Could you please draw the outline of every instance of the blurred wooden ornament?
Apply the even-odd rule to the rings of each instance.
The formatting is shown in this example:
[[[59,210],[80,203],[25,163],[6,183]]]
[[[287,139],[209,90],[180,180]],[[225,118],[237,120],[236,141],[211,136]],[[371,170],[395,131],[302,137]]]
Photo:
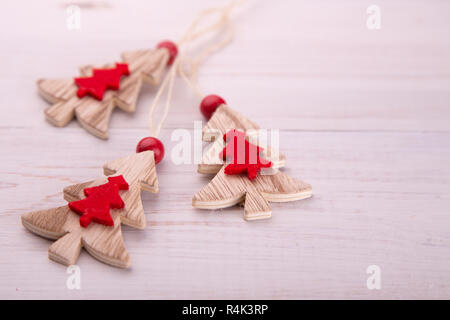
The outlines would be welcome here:
[[[108,139],[109,120],[112,112],[116,106],[126,112],[134,112],[141,87],[144,82],[154,85],[159,85],[165,67],[171,58],[171,54],[167,48],[161,47],[153,50],[141,50],[122,53],[122,59],[128,66],[129,75],[121,78],[119,90],[115,91],[107,90],[100,100],[88,94],[80,98],[77,94],[80,88],[73,79],[38,79],[37,83],[40,94],[53,105],[45,109],[45,114],[48,121],[59,128],[65,126],[75,117],[82,126],[90,133],[102,139]],[[80,68],[81,77],[93,77],[94,66],[85,66]],[[105,69],[115,67],[111,65],[105,65],[95,69]]]

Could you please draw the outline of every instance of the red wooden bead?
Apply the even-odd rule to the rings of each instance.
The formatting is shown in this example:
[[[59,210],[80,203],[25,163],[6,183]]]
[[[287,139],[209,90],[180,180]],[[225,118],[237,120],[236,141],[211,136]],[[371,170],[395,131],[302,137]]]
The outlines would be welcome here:
[[[150,150],[154,152],[155,164],[157,164],[163,159],[164,155],[164,146],[160,140],[156,138],[152,137],[146,137],[139,141],[139,142],[136,148],[136,152],[139,153],[141,152]]]
[[[226,104],[225,100],[220,97],[221,96],[215,95],[208,95],[201,101],[200,108],[202,114],[208,119],[210,119],[212,115],[220,104]]]
[[[168,62],[167,65],[171,65],[174,61],[178,53],[178,49],[176,45],[176,44],[171,41],[161,41],[157,46],[157,48],[165,48],[169,51],[170,57]]]

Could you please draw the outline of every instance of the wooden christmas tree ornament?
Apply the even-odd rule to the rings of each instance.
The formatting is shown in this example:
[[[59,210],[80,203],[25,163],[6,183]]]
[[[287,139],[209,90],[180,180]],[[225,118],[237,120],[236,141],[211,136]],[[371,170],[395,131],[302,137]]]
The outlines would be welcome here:
[[[61,207],[27,213],[22,216],[22,224],[31,232],[48,239],[57,240],[49,247],[49,258],[59,263],[66,265],[75,264],[82,247],[94,257],[107,264],[122,268],[130,267],[130,258],[123,241],[121,230],[121,223],[140,229],[145,228],[146,222],[140,194],[142,190],[155,193],[159,191],[153,151],[146,151],[106,163],[103,168],[105,175],[110,177],[70,186],[64,189],[64,199],[70,203]],[[105,211],[110,217],[111,221],[108,220],[98,223],[97,217],[104,217]],[[77,209],[83,208],[81,214]]]
[[[138,96],[143,82],[155,85],[159,84],[165,67],[177,52],[173,48],[166,45],[153,50],[141,50],[122,53],[123,62],[115,65],[107,65],[97,68],[86,66],[80,68],[81,78],[69,79],[39,79],[37,83],[40,94],[53,105],[44,110],[47,120],[54,125],[60,127],[65,126],[75,117],[86,130],[97,137],[104,139],[108,138],[108,130],[110,115],[116,106],[127,112],[134,112]]]
[[[224,160],[219,156],[224,146],[222,136],[232,129],[237,129],[245,132],[250,139],[257,140],[260,128],[258,125],[230,107],[222,103],[215,111],[210,119],[204,127],[202,131],[202,137],[203,141],[213,143],[203,155],[201,162],[198,165],[198,172],[204,174],[214,174],[218,173],[224,164]],[[263,149],[262,156],[273,163],[273,168],[280,168],[285,166],[285,156],[267,146],[261,146]]]

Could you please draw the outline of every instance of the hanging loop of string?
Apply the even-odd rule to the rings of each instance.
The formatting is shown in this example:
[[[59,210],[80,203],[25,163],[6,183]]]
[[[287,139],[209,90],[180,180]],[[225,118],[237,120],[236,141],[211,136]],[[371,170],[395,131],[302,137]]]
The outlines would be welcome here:
[[[188,28],[186,32],[183,36],[177,43],[179,49],[179,53],[170,68],[162,82],[160,87],[150,108],[150,132],[153,137],[158,137],[163,125],[167,118],[171,104],[171,100],[173,92],[173,87],[177,73],[183,78],[188,85],[200,98],[204,97],[197,82],[197,74],[199,65],[210,55],[220,50],[230,43],[233,39],[234,34],[230,18],[231,12],[235,7],[245,0],[235,0],[224,6],[208,8],[200,12]],[[212,44],[205,49],[194,58],[189,59],[179,48],[185,47],[208,34],[215,33],[219,33],[223,32],[224,36],[216,43]],[[155,129],[153,119],[155,111],[162,96],[167,88],[167,94],[165,108],[161,120]],[[219,14],[218,19],[210,25],[198,30],[198,24],[210,15]],[[190,68],[188,76],[183,69],[183,64],[189,64]]]

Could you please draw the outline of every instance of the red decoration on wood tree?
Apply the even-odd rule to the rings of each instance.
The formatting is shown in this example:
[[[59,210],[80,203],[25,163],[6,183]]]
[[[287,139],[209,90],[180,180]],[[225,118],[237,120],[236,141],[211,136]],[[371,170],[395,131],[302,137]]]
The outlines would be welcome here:
[[[93,221],[97,223],[113,227],[114,223],[110,213],[110,208],[116,209],[120,209],[124,208],[124,202],[120,196],[119,190],[128,190],[129,186],[122,175],[114,177],[109,177],[107,183],[97,186],[86,188],[83,191],[86,197],[81,200],[69,202],[68,207],[76,213],[81,215],[80,220],[80,225],[85,228]]]
[[[264,149],[247,141],[245,133],[234,129],[226,133],[223,137],[224,141],[227,142],[220,155],[226,161],[228,157],[232,157],[232,162],[225,167],[224,172],[229,175],[247,173],[247,177],[251,180],[256,178],[258,173],[261,171],[261,168],[271,168],[272,163],[260,157],[260,153]]]
[[[93,69],[93,75],[89,77],[83,77],[75,78],[74,80],[76,84],[79,88],[77,91],[77,95],[80,99],[86,95],[89,95],[102,102],[105,90],[109,89],[114,90],[118,90],[120,85],[120,80],[122,75],[129,75],[130,73],[128,68],[128,64],[124,63],[115,63],[116,67],[108,69]]]
[[[98,260],[117,267],[126,268],[130,266],[130,258],[122,238],[121,223],[139,229],[145,228],[146,219],[141,198],[141,191],[159,192],[154,156],[153,151],[147,151],[110,161],[103,166],[104,173],[108,178],[104,177],[91,181],[80,183],[66,187],[63,192],[64,198],[69,204],[48,209],[25,213],[21,218],[23,224],[29,231],[45,238],[56,240],[49,248],[49,258],[65,265],[75,264],[82,248]],[[109,226],[99,223],[91,223],[87,229],[88,219],[97,222],[97,218],[108,221],[112,221]],[[83,213],[81,219],[79,213]]]
[[[118,64],[102,64],[95,67],[89,65],[80,67],[81,77],[78,81],[79,87],[73,77],[66,79],[39,79],[37,83],[40,94],[53,105],[45,109],[45,114],[48,121],[59,128],[65,126],[74,118],[90,133],[105,140],[108,136],[109,121],[113,111],[117,107],[126,112],[134,112],[139,94],[143,83],[158,85],[160,81],[170,56],[169,50],[165,48],[130,51],[122,53],[122,62]],[[118,77],[128,72],[123,65],[127,65],[130,74],[126,77]],[[87,80],[94,75],[94,69],[97,76],[93,79]],[[97,77],[102,80],[97,85]],[[118,82],[120,78],[120,89]],[[106,90],[116,88],[116,90]],[[98,98],[102,98],[101,102]]]

